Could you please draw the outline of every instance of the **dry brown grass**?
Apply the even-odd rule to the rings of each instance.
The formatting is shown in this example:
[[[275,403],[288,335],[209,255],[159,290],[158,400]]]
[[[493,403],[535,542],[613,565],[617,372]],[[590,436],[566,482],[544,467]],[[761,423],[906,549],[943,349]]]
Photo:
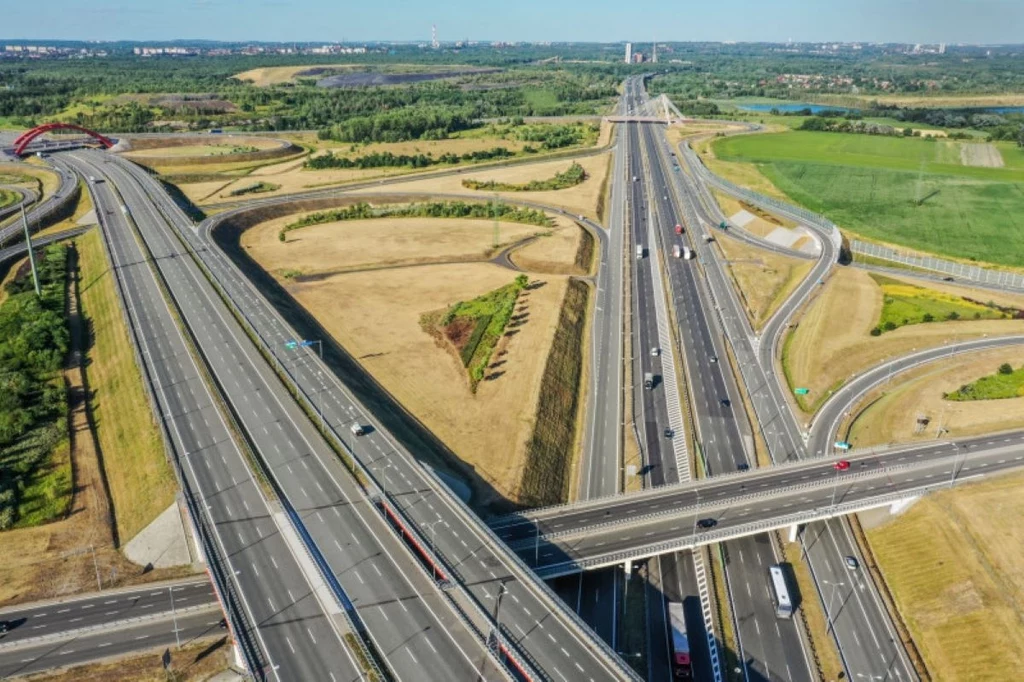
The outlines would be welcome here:
[[[783,362],[792,385],[811,389],[807,404],[817,405],[833,390],[852,376],[889,358],[949,343],[988,335],[995,336],[1024,333],[1024,320],[952,321],[904,326],[876,337],[870,336],[870,330],[877,324],[882,306],[882,290],[867,272],[853,268],[838,268],[825,284],[821,293],[798,319],[798,326],[787,339],[783,353]],[[988,300],[987,292],[973,291],[973,297]],[[961,292],[972,291],[961,287],[950,287]]]
[[[813,266],[813,261],[799,259],[764,250],[719,234],[715,240],[728,262],[728,267],[742,299],[748,318],[755,329],[761,328],[764,324],[806,276]]]
[[[314,65],[304,65],[300,66],[286,66],[257,68],[236,74],[230,78],[242,81],[247,81],[258,87],[263,87],[291,82],[295,78],[297,73],[313,68]],[[315,65],[316,67],[345,70],[356,68],[360,65],[354,64]]]
[[[279,274],[287,270],[300,272],[304,275],[341,272],[349,270],[419,264],[487,260],[494,255],[493,222],[485,220],[418,218],[389,218],[333,222],[307,227],[287,233],[287,242],[281,243],[278,236],[283,226],[296,220],[298,216],[293,215],[261,223],[244,232],[241,244],[264,268]],[[506,222],[499,224],[500,247],[549,231],[537,226]],[[571,266],[574,251],[563,255],[558,248],[563,240],[552,237],[543,239],[537,254]],[[572,234],[569,230],[560,226],[556,234]],[[574,228],[569,221],[563,219],[562,224]]]
[[[0,175],[15,175],[28,176],[37,179],[41,182],[44,198],[55,193],[60,183],[59,176],[47,167],[40,167],[37,157],[30,157],[28,164],[0,164]],[[39,189],[35,182],[24,183],[24,186],[33,189]]]
[[[729,195],[715,190],[711,191],[726,217],[730,217],[741,211],[746,211],[756,217],[742,228],[747,231],[761,237],[765,237],[778,227],[792,228],[796,226],[796,222],[765,213],[756,207],[744,204]]]
[[[954,391],[962,385],[995,372],[1002,363],[1021,364],[1022,350],[1017,348],[996,350],[967,354],[919,368],[901,376],[898,383],[872,391],[853,411],[855,418],[848,440],[860,447],[896,442],[900,443],[935,439],[939,428],[943,429],[948,437],[962,437],[1024,427],[1024,397],[996,400],[962,401],[947,401],[942,398],[943,393]],[[930,419],[927,428],[916,434],[918,416]]]
[[[522,293],[519,305],[528,311],[527,322],[499,344],[492,367],[501,376],[480,382],[474,395],[461,362],[420,328],[420,315],[474,297],[510,283],[515,273],[491,264],[451,264],[334,275],[315,282],[293,283],[283,279],[282,284],[371,374],[469,466],[500,493],[513,500],[522,474],[526,442],[532,432],[541,378],[557,322],[566,286],[565,277],[547,276],[542,287]]]
[[[726,161],[717,158],[714,151],[714,141],[722,138],[710,137],[694,143],[694,149],[710,170],[736,184],[778,199],[789,201],[788,197],[777,188],[759,170],[755,164],[749,163]]]
[[[865,531],[884,578],[934,680],[945,682],[1014,679],[1024,657],[1024,551],[1024,526],[1019,522],[1024,514],[1024,497],[1020,493],[1024,477],[1017,474],[926,496],[905,513],[882,526]]]
[[[560,190],[532,192],[496,192],[468,190],[461,185],[462,175],[414,180],[389,186],[388,191],[457,194],[489,198],[495,195],[536,202],[565,209],[572,214],[581,214],[597,219],[597,208],[603,180],[608,168],[607,155],[601,154],[577,160],[589,176],[584,182],[571,188]],[[551,161],[517,165],[498,169],[482,169],[473,171],[472,177],[477,180],[521,184],[536,180],[545,180],[564,170],[570,161],[561,159]],[[375,188],[366,188],[352,193],[371,193],[379,191]]]
[[[210,679],[215,675],[228,669],[234,661],[227,640],[219,636],[189,643],[178,649],[171,647],[171,659],[170,676],[164,669],[162,663],[163,647],[142,654],[113,660],[70,667],[56,672],[49,671],[18,678],[27,682],[109,682],[113,680],[129,680],[135,682],[197,682]]]
[[[511,252],[510,259],[518,267],[534,273],[559,274],[586,274],[573,263],[583,235],[583,230],[570,220],[558,218],[559,227],[549,233]]]

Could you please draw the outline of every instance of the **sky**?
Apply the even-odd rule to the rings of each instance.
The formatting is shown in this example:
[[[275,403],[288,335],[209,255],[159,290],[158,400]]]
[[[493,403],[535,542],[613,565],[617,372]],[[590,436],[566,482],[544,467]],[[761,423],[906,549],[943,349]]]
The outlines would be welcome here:
[[[434,3],[411,0],[89,0],[47,0],[42,6],[26,0],[2,0],[4,21],[0,28],[2,38],[92,40],[144,40],[203,39],[234,41],[430,41],[431,25],[436,23],[439,40],[572,41],[606,42],[631,41],[848,41],[920,43],[1024,43],[1024,0],[683,0],[514,0],[510,1],[446,0]]]

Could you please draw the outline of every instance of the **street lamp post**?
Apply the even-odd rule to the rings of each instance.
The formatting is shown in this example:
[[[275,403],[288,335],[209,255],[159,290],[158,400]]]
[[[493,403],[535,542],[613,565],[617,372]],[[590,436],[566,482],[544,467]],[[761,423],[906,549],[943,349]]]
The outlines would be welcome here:
[[[960,456],[960,450],[958,445],[954,440],[953,445],[955,449],[955,454],[951,472],[950,487],[952,488],[954,484],[957,473],[957,463]]]
[[[840,581],[834,582],[826,580],[822,580],[822,583],[830,586],[832,590],[826,610],[827,612],[828,623],[827,632],[831,632],[834,631],[834,621],[832,613],[832,605],[836,594],[837,588],[845,586],[845,583]]]
[[[695,548],[696,544],[696,535],[699,515],[700,501],[700,495],[699,490],[694,489],[697,497],[697,505],[695,510],[694,517],[692,536],[692,544]]]
[[[437,555],[436,544],[436,533],[435,526],[442,521],[440,518],[432,522],[427,522],[422,525],[426,526],[430,531],[431,535],[431,552],[434,556],[431,561],[433,580],[437,583],[437,572],[436,559]]]
[[[539,549],[540,527],[538,520],[535,524],[535,567],[539,567]]]
[[[173,627],[176,639],[176,645],[179,650],[181,646],[180,641],[180,637],[178,625],[176,619],[176,612],[174,603],[173,590],[173,586],[169,586],[169,593],[172,610]]]
[[[388,459],[383,467],[378,468],[378,472],[380,473],[382,486],[382,491],[385,503],[387,499],[386,483],[387,485],[387,470],[392,467],[392,462]]]

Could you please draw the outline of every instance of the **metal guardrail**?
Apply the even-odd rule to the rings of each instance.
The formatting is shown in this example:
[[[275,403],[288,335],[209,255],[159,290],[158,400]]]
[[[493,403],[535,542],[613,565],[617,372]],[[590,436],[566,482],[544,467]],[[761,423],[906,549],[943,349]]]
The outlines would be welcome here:
[[[535,572],[546,579],[617,564],[667,553],[693,549],[702,546],[796,525],[800,525],[887,505],[898,501],[921,496],[934,490],[950,488],[949,480],[934,484],[928,484],[909,490],[878,497],[846,503],[732,527],[718,531],[699,532],[695,535],[687,535],[681,538],[578,560],[562,562],[534,568]]]
[[[856,254],[884,260],[908,267],[931,271],[939,274],[995,287],[1024,291],[1024,274],[995,270],[948,260],[932,256],[919,256],[881,245],[855,240],[851,240],[851,251]]]
[[[112,261],[112,246],[109,234],[101,219],[100,230],[105,244],[104,255],[109,270],[114,273],[115,288],[124,324],[132,340],[132,350],[136,363],[144,377],[142,385],[161,432],[165,456],[170,463],[189,512],[188,517],[192,526],[193,534],[202,545],[213,587],[231,628],[231,632],[241,651],[250,675],[256,679],[264,679],[265,660],[262,652],[252,637],[253,626],[239,600],[233,584],[227,576],[235,574],[229,565],[225,571],[224,562],[215,534],[211,534],[202,504],[198,504],[182,465],[166,423],[161,417],[163,412],[154,391],[155,380],[141,350],[142,344],[137,327],[132,321],[121,274]],[[98,205],[89,188],[94,205]]]
[[[160,612],[91,625],[7,642],[0,642],[0,651],[7,650],[12,650],[51,641],[60,641],[107,630],[114,631],[144,623],[163,620],[170,621],[176,616],[209,610],[220,612],[219,606],[208,603],[199,605],[182,607],[176,607],[173,614],[169,611]]]

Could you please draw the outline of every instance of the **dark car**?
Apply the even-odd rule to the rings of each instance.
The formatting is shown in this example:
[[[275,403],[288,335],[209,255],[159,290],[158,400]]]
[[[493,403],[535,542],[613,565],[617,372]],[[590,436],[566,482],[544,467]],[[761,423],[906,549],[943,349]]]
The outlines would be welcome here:
[[[717,521],[712,518],[706,518],[698,520],[697,524],[700,528],[707,529],[713,528],[717,525]]]
[[[722,399],[721,402],[722,406],[726,407],[730,407],[731,403],[729,399]]]
[[[743,472],[748,471],[750,467],[748,463],[744,462],[737,464],[737,470],[741,472]]]
[[[670,439],[674,437],[674,430],[671,428],[665,428],[664,431],[664,435],[665,437]]]
[[[943,281],[950,282],[951,282],[955,281],[953,277],[949,276],[943,278]]]

